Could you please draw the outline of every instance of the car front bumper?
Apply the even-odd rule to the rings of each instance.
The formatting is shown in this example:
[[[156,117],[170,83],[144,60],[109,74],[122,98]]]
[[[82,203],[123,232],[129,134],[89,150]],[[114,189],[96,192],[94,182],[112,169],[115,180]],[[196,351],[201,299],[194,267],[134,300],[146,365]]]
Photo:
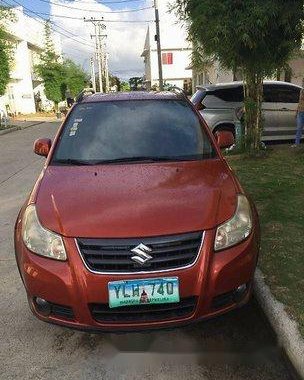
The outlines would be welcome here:
[[[171,271],[146,274],[137,273],[116,275],[92,273],[86,268],[79,253],[76,241],[72,238],[64,238],[64,242],[68,256],[68,260],[64,262],[57,261],[39,256],[30,252],[23,243],[20,229],[17,224],[15,235],[15,247],[16,257],[20,273],[27,292],[29,302],[31,309],[36,316],[45,321],[81,330],[96,331],[134,331],[174,327],[217,316],[242,305],[248,301],[252,290],[252,282],[257,261],[259,245],[259,237],[253,232],[247,240],[236,246],[220,252],[213,252],[215,230],[206,231],[203,243],[200,250],[198,259],[194,265],[188,268]],[[110,320],[96,319],[93,314],[91,305],[108,305],[108,283],[112,281],[135,279],[167,277],[178,277],[180,295],[181,299],[191,299],[195,300],[192,311],[186,315],[171,316],[165,319],[160,311],[157,318],[149,321],[129,320]],[[35,301],[36,297],[43,299],[54,305],[54,310],[61,311],[45,315],[41,313]],[[247,286],[241,297],[235,297],[235,292],[238,287],[245,284]],[[63,310],[68,310],[67,315]]]

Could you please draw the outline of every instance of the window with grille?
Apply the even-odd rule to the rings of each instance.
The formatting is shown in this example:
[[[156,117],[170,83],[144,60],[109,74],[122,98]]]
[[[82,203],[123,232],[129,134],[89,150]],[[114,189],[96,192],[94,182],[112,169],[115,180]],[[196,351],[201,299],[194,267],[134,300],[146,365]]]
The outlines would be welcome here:
[[[162,53],[162,64],[166,65],[170,65],[173,64],[173,53]]]

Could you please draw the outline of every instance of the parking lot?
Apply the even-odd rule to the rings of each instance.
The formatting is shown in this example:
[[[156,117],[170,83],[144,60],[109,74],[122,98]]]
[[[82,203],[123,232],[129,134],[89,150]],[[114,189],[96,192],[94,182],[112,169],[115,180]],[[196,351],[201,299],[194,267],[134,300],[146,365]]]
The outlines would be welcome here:
[[[0,273],[1,278],[0,287],[0,379],[163,379],[266,379],[287,380],[293,378],[268,324],[254,300],[250,305],[225,316],[180,329],[142,334],[104,334],[96,335],[73,331],[44,323],[34,318],[29,310],[24,289],[15,262],[13,244],[13,226],[19,209],[31,188],[43,164],[44,159],[34,155],[32,151],[33,141],[39,137],[54,137],[58,124],[45,123],[19,131],[0,136]]]

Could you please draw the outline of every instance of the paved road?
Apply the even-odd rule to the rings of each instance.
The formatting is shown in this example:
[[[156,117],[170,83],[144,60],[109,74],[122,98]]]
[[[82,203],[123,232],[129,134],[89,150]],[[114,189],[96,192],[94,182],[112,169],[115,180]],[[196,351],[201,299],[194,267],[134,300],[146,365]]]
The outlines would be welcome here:
[[[203,379],[236,379],[287,380],[291,378],[271,331],[255,303],[221,318],[182,329],[144,334],[127,334],[119,335],[111,334],[95,335],[77,332],[44,323],[35,319],[31,314],[27,305],[25,294],[15,263],[12,238],[13,226],[18,210],[30,189],[43,164],[43,160],[32,153],[33,140],[39,137],[52,137],[56,129],[56,124],[45,124],[0,136],[0,380],[19,379],[25,380],[30,379],[91,379],[122,380],[151,379],[156,380]]]

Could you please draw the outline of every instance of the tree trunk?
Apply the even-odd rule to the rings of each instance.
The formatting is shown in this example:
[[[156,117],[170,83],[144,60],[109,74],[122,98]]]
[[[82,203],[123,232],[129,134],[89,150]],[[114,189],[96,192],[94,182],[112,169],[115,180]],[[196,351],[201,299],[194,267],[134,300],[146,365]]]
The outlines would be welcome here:
[[[244,93],[245,97],[244,101],[245,105],[245,149],[251,154],[257,154],[261,149],[261,139],[263,128],[262,110],[263,92],[263,76],[255,73],[248,73],[244,73]]]

